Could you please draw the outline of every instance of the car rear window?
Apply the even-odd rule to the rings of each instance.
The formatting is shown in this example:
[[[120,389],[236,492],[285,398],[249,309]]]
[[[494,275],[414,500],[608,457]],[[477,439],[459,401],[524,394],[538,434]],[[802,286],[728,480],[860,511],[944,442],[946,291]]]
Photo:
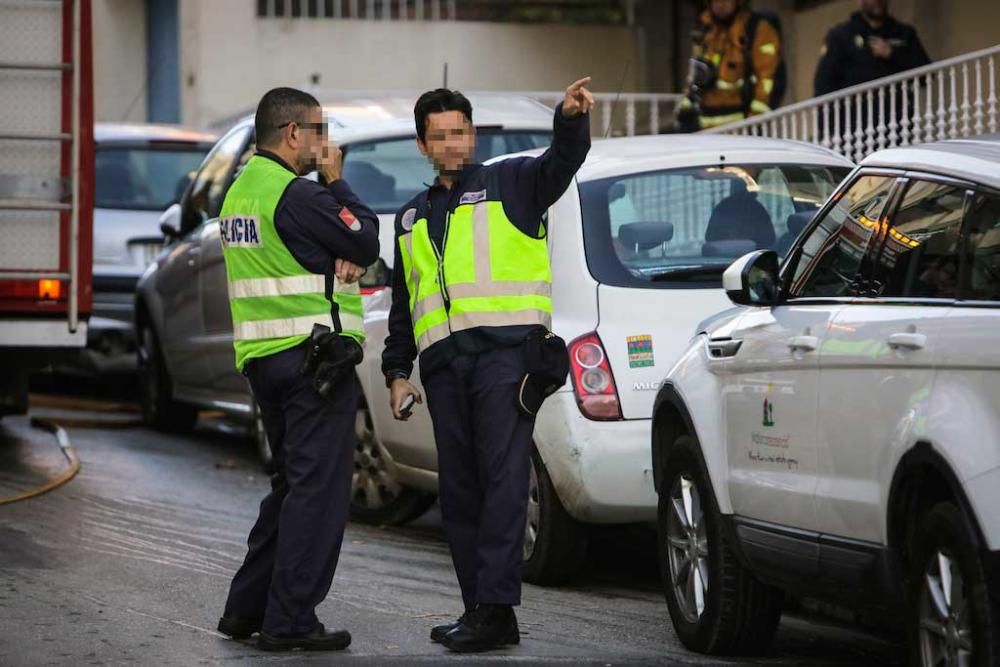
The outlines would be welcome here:
[[[97,147],[95,158],[95,206],[102,208],[137,210],[163,210],[180,199],[190,179],[198,168],[210,147],[188,144],[165,144],[161,146],[126,147],[114,146]]]
[[[774,249],[783,257],[797,236],[850,170],[846,168],[795,164],[731,164],[636,173],[580,183],[580,190],[587,261],[594,279],[609,285],[640,287],[704,286],[706,282],[718,284],[723,271],[736,258],[757,249]]]
[[[435,179],[435,172],[429,160],[419,152],[414,136],[355,143],[347,147],[344,160],[344,177],[361,200],[378,213],[395,213],[408,201]],[[551,132],[482,129],[477,132],[476,162],[482,162],[500,155],[547,146],[551,140]]]

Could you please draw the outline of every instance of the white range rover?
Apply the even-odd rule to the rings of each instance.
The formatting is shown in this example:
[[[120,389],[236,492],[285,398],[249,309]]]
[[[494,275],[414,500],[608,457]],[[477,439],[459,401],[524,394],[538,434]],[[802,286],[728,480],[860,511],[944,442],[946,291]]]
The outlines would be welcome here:
[[[773,251],[756,251],[737,260],[723,275],[724,288],[737,307],[701,324],[688,349],[665,378],[654,406],[652,457],[657,492],[660,562],[667,602],[676,633],[689,649],[718,655],[764,651],[778,626],[784,593],[830,600],[849,607],[879,610],[906,629],[914,665],[1000,665],[1000,139],[993,137],[882,151],[866,159],[808,224],[781,264]]]

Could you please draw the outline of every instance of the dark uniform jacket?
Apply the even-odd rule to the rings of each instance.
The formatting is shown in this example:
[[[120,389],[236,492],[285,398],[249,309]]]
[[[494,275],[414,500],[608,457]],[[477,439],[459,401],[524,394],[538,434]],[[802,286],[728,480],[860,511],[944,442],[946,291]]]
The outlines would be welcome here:
[[[341,179],[326,185],[304,178],[296,178],[287,186],[276,207],[274,222],[277,233],[296,261],[309,271],[321,275],[332,276],[335,260],[343,259],[362,267],[372,264],[379,256],[378,230],[379,224],[377,215],[357,197],[345,180]],[[278,156],[266,150],[258,149],[257,155],[273,160],[294,174],[293,169]],[[355,219],[360,225],[353,224]]]
[[[589,114],[565,119],[560,103],[555,113],[553,142],[549,149],[537,158],[512,158],[490,165],[467,165],[450,190],[436,182],[404,205],[396,215],[391,309],[388,322],[388,336],[383,354],[382,369],[387,378],[410,376],[417,353],[409,307],[409,297],[398,240],[403,231],[402,220],[410,209],[409,220],[427,218],[430,237],[440,251],[443,245],[446,215],[459,206],[464,195],[475,196],[488,188],[497,189],[508,219],[524,233],[536,237],[547,232],[546,222],[543,218],[547,210],[563,193],[586,158],[590,145]],[[495,348],[520,344],[531,327],[509,326],[505,327],[484,327],[455,333],[425,350],[420,356],[421,374],[425,379],[457,354],[474,354]]]
[[[855,12],[848,21],[838,25],[829,31],[824,42],[814,81],[814,93],[818,96],[929,64],[930,60],[914,28],[887,16],[882,26],[878,29],[872,28],[859,12]],[[879,37],[888,41],[892,47],[891,57],[887,59],[875,57],[868,43],[871,37]]]

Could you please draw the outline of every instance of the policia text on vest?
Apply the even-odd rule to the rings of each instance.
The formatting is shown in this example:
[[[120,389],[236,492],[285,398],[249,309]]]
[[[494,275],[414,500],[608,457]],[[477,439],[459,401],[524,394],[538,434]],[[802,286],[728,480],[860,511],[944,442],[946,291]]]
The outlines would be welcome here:
[[[334,575],[349,511],[358,393],[353,369],[328,388],[328,400],[302,371],[310,349],[309,338],[316,324],[331,329],[356,345],[364,340],[361,299],[356,281],[363,269],[378,258],[378,219],[341,178],[340,151],[328,144],[321,107],[309,94],[282,87],[268,92],[258,105],[255,127],[258,150],[232,185],[221,209],[220,224],[233,324],[235,362],[249,380],[273,454],[276,471],[249,538],[247,556],[232,581],[219,631],[238,639],[259,632],[258,647],[267,650],[332,650],[346,648],[352,639],[347,631],[327,631],[317,618],[314,608],[326,597]],[[297,177],[318,167],[327,185]]]
[[[439,178],[405,205],[396,216],[392,302],[383,366],[397,419],[405,396],[420,394],[408,380],[418,355],[438,452],[438,475],[443,527],[448,540],[466,612],[459,621],[432,628],[431,638],[456,651],[481,651],[518,643],[519,633],[513,607],[520,603],[533,419],[518,408],[517,397],[526,368],[523,346],[529,332],[552,325],[552,295],[545,212],[562,195],[586,157],[590,144],[589,109],[593,102],[585,79],[572,84],[555,112],[553,145],[539,158],[512,158],[487,166],[471,164],[474,142],[471,107],[463,95],[447,90],[430,91],[418,101],[415,111],[420,148],[433,161]]]

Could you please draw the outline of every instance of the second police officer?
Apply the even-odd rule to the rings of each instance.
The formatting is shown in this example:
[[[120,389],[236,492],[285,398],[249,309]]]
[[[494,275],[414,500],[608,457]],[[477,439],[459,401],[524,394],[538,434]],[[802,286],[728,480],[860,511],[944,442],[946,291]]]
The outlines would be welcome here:
[[[473,163],[476,136],[470,102],[460,93],[442,88],[423,94],[414,106],[418,146],[436,168],[437,180],[400,209],[395,221],[396,240],[392,300],[383,364],[395,418],[407,418],[406,399],[422,400],[409,378],[418,353],[438,452],[442,520],[466,610],[458,621],[433,628],[430,638],[460,652],[489,650],[520,642],[513,606],[520,605],[524,536],[528,498],[533,419],[518,409],[519,391],[526,369],[522,347],[529,333],[551,326],[551,274],[547,244],[546,211],[565,192],[590,148],[589,111],[594,101],[584,78],[570,85],[555,112],[553,145],[538,158],[516,157],[487,166]]]
[[[258,646],[266,650],[333,650],[346,648],[352,639],[347,631],[327,631],[314,612],[326,596],[336,568],[348,516],[355,444],[354,420],[357,407],[357,391],[353,367],[326,388],[302,372],[315,324],[323,325],[338,333],[334,348],[358,350],[363,338],[361,299],[357,284],[362,268],[378,259],[378,219],[342,179],[340,150],[328,143],[322,109],[314,97],[293,88],[276,88],[263,95],[255,116],[257,151],[227,193],[219,219],[233,323],[237,367],[248,376],[278,468],[248,540],[248,553],[232,582],[219,630],[233,638],[247,638],[259,631]],[[327,185],[299,177],[318,169]]]

